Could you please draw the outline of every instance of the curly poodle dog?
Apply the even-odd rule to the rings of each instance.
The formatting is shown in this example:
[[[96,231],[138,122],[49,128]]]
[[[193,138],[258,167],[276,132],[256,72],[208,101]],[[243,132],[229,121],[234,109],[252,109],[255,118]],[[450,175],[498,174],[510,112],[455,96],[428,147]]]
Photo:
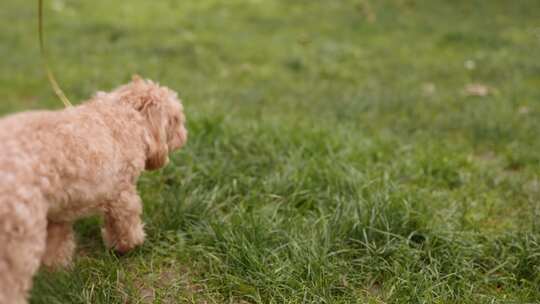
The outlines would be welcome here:
[[[159,169],[168,163],[168,155],[183,146],[188,138],[182,104],[174,91],[135,76],[133,81],[109,93],[101,92],[84,104],[59,111],[42,111],[21,113],[0,119],[0,304],[26,303],[33,276],[41,264],[51,268],[70,266],[75,247],[72,225],[77,219],[101,213],[104,217],[102,236],[106,245],[120,253],[124,253],[143,243],[145,236],[140,216],[142,211],[141,200],[136,190],[136,181],[143,170]]]

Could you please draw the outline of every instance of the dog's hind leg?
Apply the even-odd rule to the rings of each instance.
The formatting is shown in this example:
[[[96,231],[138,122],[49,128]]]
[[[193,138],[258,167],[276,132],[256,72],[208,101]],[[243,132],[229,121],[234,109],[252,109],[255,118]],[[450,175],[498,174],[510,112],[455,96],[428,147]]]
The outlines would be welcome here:
[[[55,222],[49,221],[47,227],[47,237],[46,250],[42,261],[45,266],[51,269],[65,268],[71,266],[72,260],[76,245],[72,226],[72,222]]]
[[[121,191],[117,200],[107,204],[105,212],[105,225],[102,231],[102,236],[107,247],[113,248],[120,253],[125,253],[142,244],[145,236],[141,219],[142,209],[142,202],[133,185],[128,185],[124,191]]]
[[[45,250],[46,226],[46,211],[43,204],[37,200],[30,202],[30,199],[13,202],[14,197],[0,197],[0,303],[19,304],[27,303],[27,298],[32,285],[32,278],[39,268],[42,256]]]

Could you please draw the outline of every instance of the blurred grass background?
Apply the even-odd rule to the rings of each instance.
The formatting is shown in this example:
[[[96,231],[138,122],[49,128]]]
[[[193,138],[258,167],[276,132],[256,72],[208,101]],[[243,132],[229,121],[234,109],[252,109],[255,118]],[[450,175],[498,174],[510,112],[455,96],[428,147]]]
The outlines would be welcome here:
[[[148,240],[142,248],[120,259],[104,250],[99,235],[99,218],[82,221],[78,226],[80,247],[73,271],[40,274],[36,280],[32,303],[537,303],[540,299],[540,177],[540,1],[460,0],[346,0],[330,1],[314,0],[82,1],[45,0],[46,37],[56,75],[71,100],[78,104],[98,90],[108,90],[129,80],[135,72],[180,91],[189,121],[190,139],[188,146],[172,158],[174,164],[157,173],[143,175],[139,186],[145,205]],[[25,110],[62,107],[43,76],[37,42],[36,2],[4,0],[0,3],[0,114]]]

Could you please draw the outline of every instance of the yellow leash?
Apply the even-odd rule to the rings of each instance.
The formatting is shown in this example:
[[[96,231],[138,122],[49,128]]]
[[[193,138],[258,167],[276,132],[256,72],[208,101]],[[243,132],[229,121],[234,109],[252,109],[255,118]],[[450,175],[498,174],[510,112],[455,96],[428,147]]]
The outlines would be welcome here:
[[[38,0],[38,30],[40,49],[41,54],[45,71],[48,79],[54,91],[57,96],[63,103],[67,107],[71,107],[72,105],[71,103],[64,93],[60,87],[53,74],[49,66],[49,63],[45,47],[43,31],[43,0]]]

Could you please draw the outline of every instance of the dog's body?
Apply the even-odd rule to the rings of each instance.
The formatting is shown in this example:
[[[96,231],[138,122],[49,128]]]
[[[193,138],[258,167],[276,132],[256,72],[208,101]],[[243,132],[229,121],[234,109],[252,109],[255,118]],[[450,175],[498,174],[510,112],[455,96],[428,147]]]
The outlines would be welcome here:
[[[33,275],[42,263],[52,268],[70,265],[75,246],[72,225],[76,219],[96,214],[104,214],[105,224],[102,233],[106,245],[120,252],[127,252],[143,242],[144,238],[143,224],[140,219],[142,208],[141,201],[136,191],[136,180],[144,169],[158,169],[167,163],[169,153],[180,148],[187,139],[182,106],[174,92],[151,82],[136,78],[133,82],[110,93],[101,93],[83,105],[56,112],[30,112],[14,115],[0,120],[0,303],[25,303]]]

